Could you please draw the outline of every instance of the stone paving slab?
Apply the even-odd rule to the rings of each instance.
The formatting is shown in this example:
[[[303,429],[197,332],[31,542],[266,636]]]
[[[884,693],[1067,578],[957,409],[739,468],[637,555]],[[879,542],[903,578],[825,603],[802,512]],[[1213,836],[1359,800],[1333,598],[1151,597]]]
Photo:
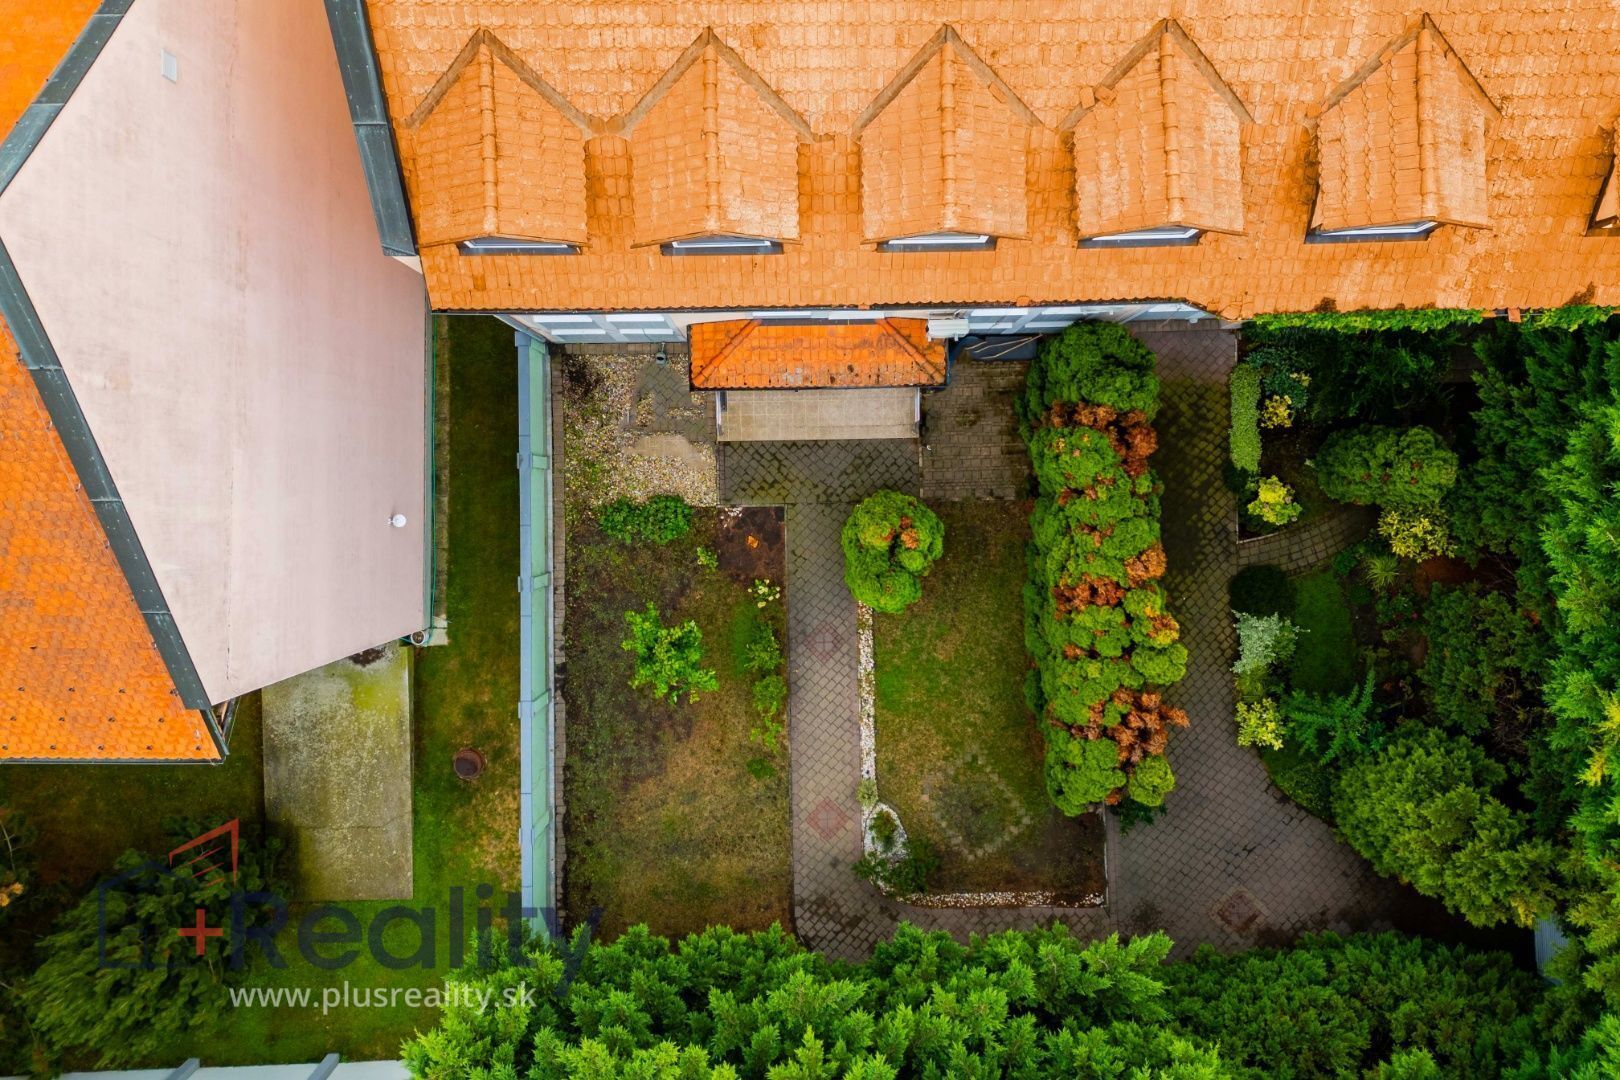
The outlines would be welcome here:
[[[312,901],[408,899],[413,895],[411,650],[392,643],[263,689],[263,738],[266,817],[288,839],[294,899]]]
[[[913,438],[869,441],[840,441],[729,443],[720,445],[720,488],[722,504],[734,505],[852,504],[884,487],[916,495],[920,481],[917,443]]]
[[[923,394],[922,498],[929,500],[1018,499],[1028,497],[1033,479],[1027,451],[1018,433],[1014,402],[1024,387],[1029,365],[1027,361],[983,361],[960,357],[953,361],[947,387]]]

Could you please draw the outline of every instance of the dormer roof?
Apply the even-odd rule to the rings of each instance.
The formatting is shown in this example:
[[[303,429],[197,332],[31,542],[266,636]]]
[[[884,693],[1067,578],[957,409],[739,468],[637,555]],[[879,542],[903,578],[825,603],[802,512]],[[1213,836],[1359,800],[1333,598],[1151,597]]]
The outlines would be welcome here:
[[[1063,125],[1073,130],[1077,230],[1081,238],[1145,229],[1177,226],[1240,234],[1244,227],[1240,130],[1253,118],[1200,50],[1172,18],[1160,23],[1092,89]]]
[[[951,27],[945,26],[914,56],[856,122],[854,133],[861,147],[862,222],[865,241],[875,243],[924,234],[955,233],[1021,238],[1027,236],[1026,158],[1029,128],[1038,122],[1031,111]]]
[[[1488,225],[1485,153],[1487,130],[1502,115],[1427,14],[1415,26],[1390,42],[1329,96],[1316,125],[1319,188],[1311,225],[1324,231],[1426,221],[1480,227]]]

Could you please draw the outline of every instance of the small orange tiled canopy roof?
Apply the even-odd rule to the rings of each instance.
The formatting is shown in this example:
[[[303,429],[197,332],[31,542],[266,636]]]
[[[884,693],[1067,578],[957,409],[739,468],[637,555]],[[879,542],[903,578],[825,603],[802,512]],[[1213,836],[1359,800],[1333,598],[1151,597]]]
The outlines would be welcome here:
[[[1486,132],[1502,115],[1427,15],[1418,25],[1393,40],[1330,96],[1316,127],[1320,182],[1312,224],[1326,230],[1432,221],[1483,227],[1489,223],[1486,166]]]
[[[942,384],[946,375],[945,344],[927,339],[925,319],[884,318],[869,322],[844,324],[770,324],[754,319],[693,324],[690,331],[692,386],[698,389],[786,389],[914,386]]]
[[[1227,233],[1243,232],[1241,127],[1253,118],[1177,22],[1167,18],[1126,55],[1062,125],[1072,128],[1078,235],[1084,238],[1136,230],[1180,226]]]

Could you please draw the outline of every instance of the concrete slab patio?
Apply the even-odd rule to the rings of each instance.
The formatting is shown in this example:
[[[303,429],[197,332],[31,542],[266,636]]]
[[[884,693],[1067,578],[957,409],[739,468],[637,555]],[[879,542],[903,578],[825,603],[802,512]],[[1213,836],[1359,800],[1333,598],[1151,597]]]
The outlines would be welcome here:
[[[412,798],[411,651],[391,643],[266,688],[263,692],[263,744],[266,816],[289,846],[289,865],[294,899],[312,901],[407,899],[413,895],[412,856]]]

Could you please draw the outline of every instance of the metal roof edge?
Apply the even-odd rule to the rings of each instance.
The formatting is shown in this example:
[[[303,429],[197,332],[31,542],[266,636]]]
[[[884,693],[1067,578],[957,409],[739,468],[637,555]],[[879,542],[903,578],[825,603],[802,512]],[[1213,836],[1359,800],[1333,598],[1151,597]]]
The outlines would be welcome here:
[[[390,256],[418,255],[397,147],[382,90],[374,45],[364,0],[324,0],[362,165],[383,251]]]
[[[96,515],[184,705],[204,713],[206,725],[221,758],[226,754],[225,741],[198,673],[87,420],[4,243],[0,239],[0,314],[10,327],[21,356]]]

